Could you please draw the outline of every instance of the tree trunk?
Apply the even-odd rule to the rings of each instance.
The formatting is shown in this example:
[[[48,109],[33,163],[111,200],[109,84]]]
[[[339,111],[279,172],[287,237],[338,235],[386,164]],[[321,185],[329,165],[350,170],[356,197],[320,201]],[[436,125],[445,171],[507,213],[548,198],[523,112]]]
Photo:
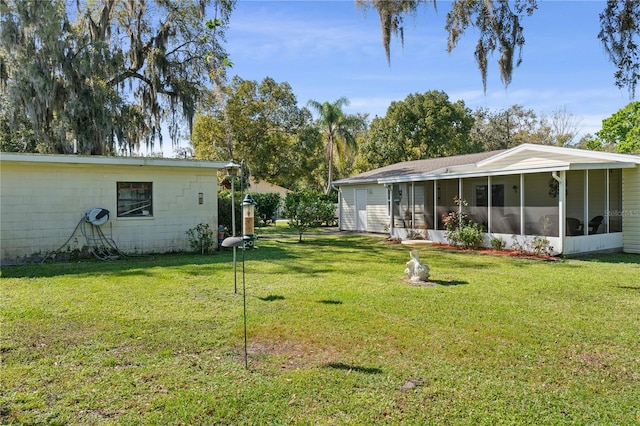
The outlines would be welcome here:
[[[326,195],[329,195],[331,193],[333,180],[333,135],[329,133],[328,140],[328,181],[326,191]]]

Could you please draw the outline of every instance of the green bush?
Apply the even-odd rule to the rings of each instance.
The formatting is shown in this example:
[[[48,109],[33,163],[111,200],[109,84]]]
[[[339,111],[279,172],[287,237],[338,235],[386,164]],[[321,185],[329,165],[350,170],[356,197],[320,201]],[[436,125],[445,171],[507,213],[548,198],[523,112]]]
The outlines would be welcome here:
[[[445,230],[445,236],[451,245],[461,245],[465,248],[477,249],[481,244],[483,240],[483,230],[480,225],[471,221],[467,218],[467,214],[463,209],[468,205],[466,201],[455,196],[454,202],[458,208],[457,210],[443,215],[443,219]]]
[[[501,238],[497,237],[493,237],[490,241],[490,243],[493,248],[497,250],[501,250],[505,248],[506,244],[505,240],[504,240]]]
[[[268,221],[274,222],[276,217],[277,211],[281,204],[281,199],[279,194],[275,193],[257,193],[251,195],[256,203],[256,219],[261,221],[263,225],[267,225]]]
[[[539,255],[552,255],[553,251],[553,246],[551,246],[550,242],[546,237],[542,236],[535,236],[532,240],[530,246],[531,246],[531,250],[534,254]]]
[[[299,235],[299,241],[302,241],[302,234],[311,228],[317,227],[326,222],[330,212],[332,222],[334,215],[334,204],[323,195],[316,191],[305,190],[286,195],[285,201],[285,208],[284,215],[289,221],[289,226],[297,230]]]
[[[231,201],[231,190],[221,190],[218,195],[218,224],[227,228],[232,235],[232,224]],[[242,222],[241,199],[241,195],[240,191],[236,191],[234,196],[236,227],[236,235],[240,235],[242,231],[241,226]]]
[[[195,252],[203,254],[211,252],[215,247],[215,241],[213,232],[208,224],[200,224],[186,231],[191,249]]]
[[[464,248],[469,249],[477,249],[482,244],[483,238],[483,231],[482,227],[478,224],[473,222],[469,222],[458,229],[458,239]]]

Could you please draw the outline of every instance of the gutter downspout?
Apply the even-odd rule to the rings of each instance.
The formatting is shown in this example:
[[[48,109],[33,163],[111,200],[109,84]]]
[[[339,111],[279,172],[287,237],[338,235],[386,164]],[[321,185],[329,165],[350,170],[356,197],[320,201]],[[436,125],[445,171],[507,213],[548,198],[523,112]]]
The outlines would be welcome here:
[[[331,186],[331,188],[336,190],[338,194],[338,227],[339,231],[342,231],[342,221],[341,223],[342,217],[342,193],[341,189],[335,186],[332,181]]]

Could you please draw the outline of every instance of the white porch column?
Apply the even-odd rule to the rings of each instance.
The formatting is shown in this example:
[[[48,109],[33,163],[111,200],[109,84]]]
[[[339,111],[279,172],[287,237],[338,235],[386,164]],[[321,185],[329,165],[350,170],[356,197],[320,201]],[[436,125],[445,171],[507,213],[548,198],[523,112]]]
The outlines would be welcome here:
[[[525,196],[524,178],[524,174],[521,173],[519,177],[520,179],[520,235],[524,235],[525,233]]]
[[[488,188],[488,193],[487,222],[488,220],[487,232],[490,233],[492,232],[492,202],[493,204],[492,197],[492,177],[488,176],[487,180]]]
[[[461,200],[462,198],[463,191],[463,187],[462,178],[458,178],[458,199]],[[462,214],[462,203],[459,203],[459,214]]]
[[[433,195],[434,193],[433,200],[433,229],[436,230],[438,229],[438,223],[439,219],[437,215],[438,195],[438,189],[437,180],[433,180]]]
[[[565,238],[566,210],[566,205],[565,201],[566,195],[566,171],[560,171],[560,178],[558,196],[559,223],[558,224],[558,240],[560,245],[557,249],[558,254],[563,252],[563,243]]]

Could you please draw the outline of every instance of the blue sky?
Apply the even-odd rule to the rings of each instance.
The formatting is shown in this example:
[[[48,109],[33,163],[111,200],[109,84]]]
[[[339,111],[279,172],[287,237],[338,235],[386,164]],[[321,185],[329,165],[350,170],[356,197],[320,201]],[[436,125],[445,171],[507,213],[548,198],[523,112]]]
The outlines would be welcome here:
[[[238,0],[231,17],[226,46],[233,65],[229,76],[238,75],[244,79],[260,81],[268,76],[280,83],[289,83],[300,105],[304,107],[309,99],[332,102],[343,96],[350,100],[350,105],[343,110],[348,113],[369,113],[371,117],[384,116],[390,102],[403,100],[408,94],[439,90],[446,92],[451,101],[463,100],[469,109],[483,107],[499,111],[517,103],[541,116],[564,108],[578,122],[581,134],[593,133],[601,128],[601,121],[632,101],[627,91],[616,89],[613,78],[614,68],[596,36],[599,30],[599,14],[605,7],[605,1],[539,1],[538,10],[523,21],[526,43],[522,51],[523,63],[514,70],[512,83],[506,89],[501,81],[495,58],[491,59],[485,94],[473,54],[477,37],[473,31],[469,31],[450,55],[446,51],[447,35],[444,29],[446,15],[451,5],[450,1],[438,0],[436,10],[426,4],[413,16],[406,19],[404,48],[396,38],[392,40],[390,66],[385,57],[377,13],[371,9],[366,12],[356,7],[353,0],[329,1],[312,0],[284,1],[256,1]]]

